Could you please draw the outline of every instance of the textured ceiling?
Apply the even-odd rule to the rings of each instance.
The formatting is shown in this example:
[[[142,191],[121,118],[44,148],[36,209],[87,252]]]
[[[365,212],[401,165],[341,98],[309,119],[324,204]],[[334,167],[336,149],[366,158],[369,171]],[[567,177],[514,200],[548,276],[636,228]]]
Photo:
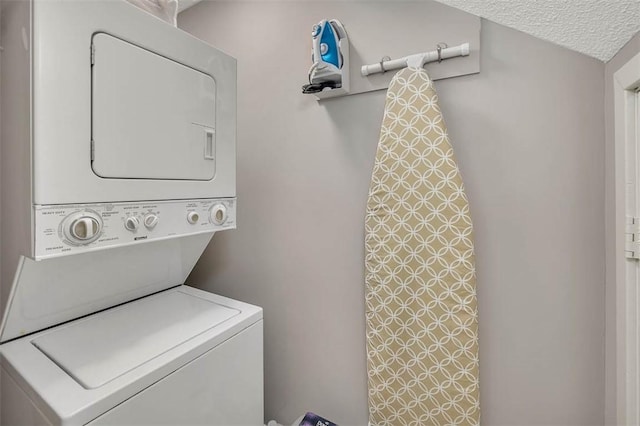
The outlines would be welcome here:
[[[543,39],[604,61],[611,59],[625,43],[640,31],[640,0],[435,0],[440,2]]]
[[[640,0],[435,0],[440,2],[554,43],[596,58],[606,62],[613,57],[624,44],[640,31]],[[179,0],[181,10],[191,6],[201,0]]]
[[[180,12],[192,6],[201,1],[202,0],[177,0],[178,2],[178,12]]]

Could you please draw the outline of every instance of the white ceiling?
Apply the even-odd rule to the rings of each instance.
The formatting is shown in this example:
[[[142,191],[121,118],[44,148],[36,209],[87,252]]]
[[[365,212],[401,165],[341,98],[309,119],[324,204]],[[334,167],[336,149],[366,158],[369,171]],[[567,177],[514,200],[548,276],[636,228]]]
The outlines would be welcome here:
[[[611,59],[625,43],[640,31],[640,0],[435,0],[440,2],[543,39],[604,61]],[[181,11],[202,0],[178,0]]]
[[[435,0],[440,2],[543,39],[604,61],[611,59],[640,29],[640,0]]]

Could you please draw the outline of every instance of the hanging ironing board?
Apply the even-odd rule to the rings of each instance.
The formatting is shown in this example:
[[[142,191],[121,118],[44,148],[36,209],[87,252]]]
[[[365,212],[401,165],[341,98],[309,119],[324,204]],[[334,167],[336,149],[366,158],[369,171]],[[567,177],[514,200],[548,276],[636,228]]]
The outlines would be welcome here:
[[[432,82],[424,69],[406,68],[395,75],[388,90],[385,110],[368,199],[365,225],[367,346],[370,426],[479,425],[478,336],[473,237],[468,202]]]

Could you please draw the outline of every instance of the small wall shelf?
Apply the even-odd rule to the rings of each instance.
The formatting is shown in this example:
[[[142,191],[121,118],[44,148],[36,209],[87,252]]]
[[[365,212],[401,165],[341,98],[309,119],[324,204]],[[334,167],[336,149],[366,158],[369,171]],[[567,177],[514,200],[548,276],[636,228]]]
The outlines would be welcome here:
[[[320,92],[314,94],[317,100],[325,99],[343,96],[350,94],[349,92],[350,88],[350,54],[349,43],[348,39],[345,43],[341,44],[341,49],[343,56],[342,81],[342,87],[333,89],[326,88],[326,89]]]

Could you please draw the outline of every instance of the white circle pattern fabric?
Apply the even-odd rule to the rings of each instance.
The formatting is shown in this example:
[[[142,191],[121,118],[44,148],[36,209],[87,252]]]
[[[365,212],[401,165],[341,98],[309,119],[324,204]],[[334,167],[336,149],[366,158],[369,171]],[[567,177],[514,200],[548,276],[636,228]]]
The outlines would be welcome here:
[[[480,425],[479,391],[478,324],[473,231],[468,202],[432,82],[425,70],[408,68],[395,74],[387,93],[385,110],[368,199],[365,226],[366,307],[369,416],[370,426]]]

